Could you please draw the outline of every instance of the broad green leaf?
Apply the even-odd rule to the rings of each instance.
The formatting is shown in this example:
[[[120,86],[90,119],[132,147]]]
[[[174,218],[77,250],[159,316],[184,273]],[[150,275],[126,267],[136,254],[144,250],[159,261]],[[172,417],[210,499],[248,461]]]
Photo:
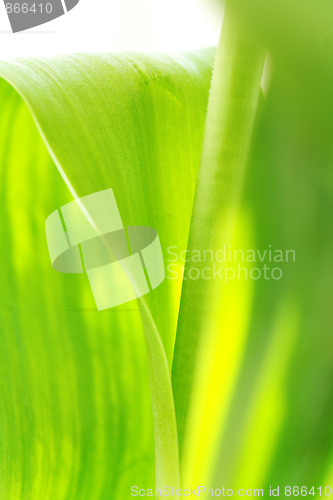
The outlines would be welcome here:
[[[22,60],[0,65],[1,137],[2,206],[1,349],[1,485],[6,497],[13,499],[121,499],[129,497],[131,485],[154,487],[153,461],[154,455],[152,415],[141,314],[135,301],[98,314],[85,276],[56,274],[49,260],[44,229],[45,218],[53,211],[76,196],[81,196],[109,187],[113,188],[124,224],[152,226],[158,231],[164,252],[170,244],[183,249],[186,245],[199,160],[214,50],[173,57],[136,55],[76,55],[43,60]],[[163,375],[166,381],[171,363],[180,291],[180,281],[166,280],[158,289],[146,297],[147,317],[152,316],[163,343],[152,348],[151,358],[166,359]],[[153,404],[162,379],[158,375],[153,388]]]
[[[79,55],[46,61],[30,60],[1,66],[2,75],[20,92],[32,110],[42,134],[57,165],[67,182],[80,197],[107,187],[113,187],[120,212],[127,225],[149,225],[158,230],[163,248],[172,243],[182,248],[186,247],[187,234],[203,133],[204,117],[213,60],[213,51],[204,51],[196,55],[180,56],[175,60],[163,55],[152,59],[144,55]],[[161,293],[166,307],[174,307],[172,294],[168,293],[173,286],[178,288],[178,283],[168,283],[148,298],[152,303],[169,362],[172,356],[176,316],[170,317],[158,313]]]

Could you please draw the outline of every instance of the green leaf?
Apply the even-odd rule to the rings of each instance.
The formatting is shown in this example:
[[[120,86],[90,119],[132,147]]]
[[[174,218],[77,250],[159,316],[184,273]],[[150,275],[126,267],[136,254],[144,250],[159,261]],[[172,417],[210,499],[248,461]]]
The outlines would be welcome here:
[[[1,138],[2,193],[1,204],[3,218],[1,244],[1,366],[2,395],[0,409],[2,490],[11,498],[124,499],[130,494],[130,486],[153,487],[153,425],[141,315],[136,301],[98,314],[87,282],[83,276],[55,273],[49,261],[44,229],[45,217],[75,196],[81,196],[109,187],[113,189],[125,225],[147,225],[157,229],[164,251],[171,244],[183,249],[186,245],[205,117],[214,50],[174,57],[135,55],[76,55],[43,60],[26,60],[0,64]],[[156,470],[162,482],[175,474],[175,448],[161,447],[173,426],[173,403],[169,376],[178,310],[180,281],[166,280],[161,286],[146,297],[145,329],[150,369],[156,377],[151,387],[156,437],[156,464],[163,468],[169,457],[169,471]]]
[[[235,16],[231,9],[227,8],[214,70],[205,132],[205,136],[192,217],[188,248],[189,254],[197,252],[202,256],[205,251],[216,252],[224,244],[229,245],[233,236],[245,168],[247,163],[257,109],[264,61],[264,51],[254,36]],[[222,291],[224,287],[222,280],[206,279],[202,276],[208,263],[203,259],[198,263],[199,279],[186,279],[183,284],[173,367],[173,382],[179,438],[181,449],[188,418],[189,407],[193,390],[194,377],[200,344],[209,341],[210,330],[209,325],[216,331],[221,327],[214,319],[219,315],[219,304],[223,304]],[[192,428],[188,437],[192,448],[194,440]],[[188,267],[192,267],[193,263],[189,258]]]

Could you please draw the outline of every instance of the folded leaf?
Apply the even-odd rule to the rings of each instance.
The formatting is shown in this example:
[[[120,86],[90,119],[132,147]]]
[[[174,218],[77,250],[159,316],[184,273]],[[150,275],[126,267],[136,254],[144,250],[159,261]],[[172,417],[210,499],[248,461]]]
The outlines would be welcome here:
[[[135,55],[76,55],[43,60],[28,60],[0,64],[1,139],[1,202],[2,214],[1,257],[1,374],[2,394],[0,406],[1,448],[1,485],[6,497],[13,499],[121,499],[129,497],[131,486],[154,487],[152,414],[141,316],[136,301],[98,313],[85,276],[56,273],[52,268],[46,244],[44,224],[49,214],[76,196],[82,196],[102,189],[113,188],[124,225],[148,225],[158,230],[164,253],[170,244],[184,250],[186,245],[204,124],[214,50],[172,57]],[[180,291],[180,280],[167,280],[147,297],[148,309],[159,329],[169,367],[171,363]]]

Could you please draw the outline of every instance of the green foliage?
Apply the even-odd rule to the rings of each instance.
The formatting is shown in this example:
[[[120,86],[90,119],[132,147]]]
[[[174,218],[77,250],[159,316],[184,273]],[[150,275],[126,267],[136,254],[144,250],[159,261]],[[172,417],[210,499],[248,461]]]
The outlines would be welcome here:
[[[44,60],[19,61],[0,65],[1,207],[2,211],[0,312],[1,316],[0,355],[2,397],[0,401],[0,483],[6,499],[122,500],[129,497],[131,484],[145,488],[178,482],[178,437],[180,446],[181,484],[236,488],[259,488],[274,485],[324,486],[332,482],[333,433],[331,423],[333,374],[332,345],[332,179],[333,10],[328,0],[261,1],[230,0],[215,66],[205,131],[204,127],[214,56],[213,49],[175,57],[122,54],[75,55]],[[83,276],[55,274],[49,261],[44,232],[45,217],[69,200],[112,186],[125,225],[150,225],[158,231],[165,256],[170,245],[182,250],[219,250],[226,244],[243,251],[268,248],[293,251],[296,259],[281,263],[282,279],[253,279],[176,281],[169,279],[143,299],[97,314],[89,287]],[[263,50],[267,50],[273,71],[268,91],[258,106]],[[250,271],[254,264],[239,262]],[[205,262],[196,264],[202,272]]]
[[[49,262],[44,226],[47,215],[71,199],[70,191],[80,196],[109,187],[113,188],[125,225],[147,225],[157,228],[164,248],[171,242],[185,249],[203,132],[214,51],[204,52],[175,58],[132,55],[79,55],[43,60],[20,61],[1,65],[1,74],[11,85],[2,80],[0,89],[1,111],[2,232],[1,241],[1,387],[1,488],[8,498],[127,499],[131,485],[154,486],[152,417],[143,330],[139,306],[134,302],[97,314],[89,285],[83,276],[56,274]],[[146,299],[163,341],[163,349],[150,324],[146,325],[148,349],[152,351],[150,367],[157,372],[152,380],[159,389],[163,376],[168,384],[177,316],[180,282],[167,280]],[[171,408],[164,400],[167,388],[160,395],[161,408]],[[164,416],[168,429],[170,413]],[[62,180],[49,155],[48,151],[62,176]]]
[[[207,248],[215,252],[223,245],[231,243],[237,210],[256,117],[264,60],[264,51],[245,26],[238,22],[233,13],[228,10],[225,15],[222,36],[217,54],[211,88],[202,157],[193,209],[188,246],[188,250],[198,250],[203,253]],[[195,368],[197,360],[197,351],[201,341],[205,341],[208,329],[207,318],[211,320],[220,312],[214,300],[224,286],[220,279],[216,287],[210,280],[184,280],[181,302],[173,368],[173,380],[180,446],[181,450],[185,430]],[[208,263],[203,261],[197,264],[201,274]],[[218,319],[214,324],[214,328],[219,324]]]

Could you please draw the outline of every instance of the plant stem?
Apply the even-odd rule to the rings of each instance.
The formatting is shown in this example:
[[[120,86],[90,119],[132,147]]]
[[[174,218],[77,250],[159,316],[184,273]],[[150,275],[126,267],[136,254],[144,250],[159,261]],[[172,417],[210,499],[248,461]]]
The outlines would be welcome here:
[[[257,108],[264,61],[264,52],[253,33],[236,17],[229,3],[226,8],[222,32],[216,58],[207,116],[203,149],[192,216],[188,246],[189,251],[220,248],[221,241],[229,242],[233,228],[235,212],[237,208],[246,165],[249,155]],[[210,286],[209,281],[201,279],[195,280],[187,279],[183,283],[172,375],[177,421],[179,443],[181,452],[188,412],[199,345],[205,332],[205,319],[209,318]],[[198,263],[199,269],[208,264]]]
[[[155,488],[160,489],[167,486],[177,489],[180,483],[179,472],[179,454],[175,411],[170,372],[163,344],[153,318],[144,300],[140,300],[140,306],[145,335],[149,376],[152,404],[155,446]]]

